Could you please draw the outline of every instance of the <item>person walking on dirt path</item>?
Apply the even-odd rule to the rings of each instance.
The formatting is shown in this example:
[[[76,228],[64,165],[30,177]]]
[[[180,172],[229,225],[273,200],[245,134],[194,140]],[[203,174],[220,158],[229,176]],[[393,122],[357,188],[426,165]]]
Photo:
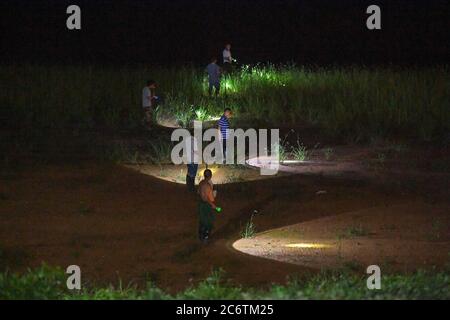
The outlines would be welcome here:
[[[187,162],[186,160],[187,165],[186,184],[188,191],[195,192],[195,179],[197,174],[198,168],[199,158],[198,141],[192,133],[191,136],[186,143],[187,144],[185,149],[187,153]]]
[[[152,119],[153,114],[156,96],[154,95],[154,91],[156,88],[156,82],[153,80],[149,80],[148,82],[147,80],[147,85],[143,88],[142,93],[142,105],[144,112],[144,121],[148,128],[152,127],[153,117]]]
[[[227,162],[226,161],[226,144],[229,137],[229,131],[230,125],[229,120],[232,116],[232,112],[230,108],[225,108],[223,115],[221,117],[218,122],[218,126],[220,139],[222,142],[222,151],[223,163]]]
[[[212,174],[212,170],[206,169],[203,174],[205,178],[200,182],[198,191],[199,195],[198,211],[199,219],[199,227],[198,232],[199,238],[203,243],[207,243],[210,238],[211,233],[215,219],[215,210],[217,213],[221,212],[221,207],[216,206],[212,183],[211,184]]]
[[[227,74],[231,73],[232,69],[232,62],[235,60],[232,58],[231,51],[231,44],[227,43],[229,44],[226,44],[222,54],[223,58],[223,68],[226,74],[227,72]]]
[[[208,64],[206,68],[208,75],[208,79],[209,85],[208,89],[209,97],[210,95],[211,97],[213,88],[215,89],[215,96],[218,96],[220,89],[220,78],[221,72],[220,68],[217,64],[217,60],[216,58],[212,58],[210,64]]]

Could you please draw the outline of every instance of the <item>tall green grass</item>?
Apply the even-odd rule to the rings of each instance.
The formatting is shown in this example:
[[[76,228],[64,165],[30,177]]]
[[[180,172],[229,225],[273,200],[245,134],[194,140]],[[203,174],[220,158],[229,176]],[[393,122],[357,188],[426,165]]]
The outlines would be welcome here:
[[[359,67],[340,69],[308,69],[292,66],[245,66],[231,75],[222,78],[221,98],[211,98],[207,97],[207,81],[203,70],[192,68],[107,67],[87,66],[54,66],[10,65],[0,67],[0,114],[11,123],[25,126],[65,128],[75,126],[83,128],[93,128],[99,126],[117,127],[122,126],[134,127],[139,125],[142,118],[141,101],[141,90],[148,78],[156,79],[159,84],[159,92],[165,96],[165,103],[158,111],[172,113],[185,122],[192,118],[206,119],[210,116],[219,116],[224,107],[232,107],[238,117],[265,121],[274,126],[292,126],[303,120],[318,125],[331,134],[339,134],[359,140],[388,136],[394,134],[407,134],[422,140],[429,140],[448,133],[450,128],[450,82],[448,66],[414,69],[393,69],[385,68],[371,69]]]
[[[174,295],[168,294],[150,283],[142,289],[135,286],[125,286],[121,283],[117,286],[95,287],[84,287],[80,290],[67,290],[66,285],[66,276],[62,269],[43,266],[21,275],[4,272],[0,274],[0,299],[148,299],[152,300],[169,299],[450,299],[450,271],[419,271],[411,274],[395,275],[383,275],[380,290],[368,290],[366,284],[367,275],[357,275],[347,270],[332,272],[324,272],[306,277],[301,280],[293,278],[285,285],[271,285],[264,289],[246,288],[234,285],[224,277],[223,271],[219,270],[214,272],[204,280]]]

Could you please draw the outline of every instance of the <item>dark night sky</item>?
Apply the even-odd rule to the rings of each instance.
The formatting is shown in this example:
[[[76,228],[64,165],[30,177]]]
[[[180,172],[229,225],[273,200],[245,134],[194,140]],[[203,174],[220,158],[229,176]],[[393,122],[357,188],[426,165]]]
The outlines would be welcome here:
[[[230,0],[226,1],[208,0],[187,1],[177,0],[123,1],[89,0],[2,0],[0,5],[1,15],[1,50],[0,57],[3,62],[76,63],[128,64],[139,63],[153,64],[186,63],[205,64],[211,55],[220,55],[224,42],[229,41],[233,43],[233,53],[240,61],[252,63],[269,60],[274,62],[293,61],[303,64],[387,64],[430,64],[448,62],[449,53],[449,0],[426,1],[404,0],[391,1],[365,0],[277,0]],[[82,31],[70,31],[66,29],[66,7],[71,4],[80,5],[82,12]],[[366,7],[371,4],[380,5],[382,12],[382,31],[370,31],[366,29]]]

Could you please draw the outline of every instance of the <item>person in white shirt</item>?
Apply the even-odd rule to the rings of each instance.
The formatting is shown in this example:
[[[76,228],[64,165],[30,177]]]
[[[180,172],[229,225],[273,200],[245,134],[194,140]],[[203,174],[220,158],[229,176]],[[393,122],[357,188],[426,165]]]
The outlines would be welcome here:
[[[154,89],[156,89],[156,82],[153,80],[149,80],[148,82],[147,80],[147,85],[143,88],[142,93],[142,105],[144,112],[145,116],[144,120],[148,126],[151,126],[152,122],[152,117],[154,101]]]
[[[231,53],[231,44],[226,44],[226,45],[223,51],[223,68],[226,73],[232,72],[231,71],[233,59]]]

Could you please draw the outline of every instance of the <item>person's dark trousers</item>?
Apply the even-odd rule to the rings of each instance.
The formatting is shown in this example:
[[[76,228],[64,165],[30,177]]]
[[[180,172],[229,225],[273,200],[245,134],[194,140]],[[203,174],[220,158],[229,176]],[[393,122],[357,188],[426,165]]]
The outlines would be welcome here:
[[[210,236],[212,230],[215,217],[213,210],[209,203],[200,200],[198,206],[199,223],[199,227],[198,231],[199,233],[199,239],[204,242],[208,240]]]
[[[215,90],[215,94],[216,96],[219,95],[220,89],[220,84],[219,82],[215,83],[214,82],[210,82],[209,85],[209,87],[208,92],[210,97],[212,95],[213,87]]]
[[[226,74],[230,74],[232,71],[232,64],[228,62],[224,62],[223,65],[223,69]]]
[[[192,192],[195,192],[195,178],[197,174],[198,166],[198,164],[193,163],[191,164],[187,164],[187,168],[186,183],[187,189]]]
[[[153,109],[150,107],[145,107],[143,108],[144,112],[144,119],[145,125],[149,126],[148,127],[152,126],[153,120]]]
[[[202,226],[199,226],[199,240],[203,242],[208,240],[209,238],[210,230]]]
[[[225,165],[226,161],[226,154],[227,148],[226,143],[227,145],[227,139],[223,139],[222,142],[222,150],[223,162]]]

